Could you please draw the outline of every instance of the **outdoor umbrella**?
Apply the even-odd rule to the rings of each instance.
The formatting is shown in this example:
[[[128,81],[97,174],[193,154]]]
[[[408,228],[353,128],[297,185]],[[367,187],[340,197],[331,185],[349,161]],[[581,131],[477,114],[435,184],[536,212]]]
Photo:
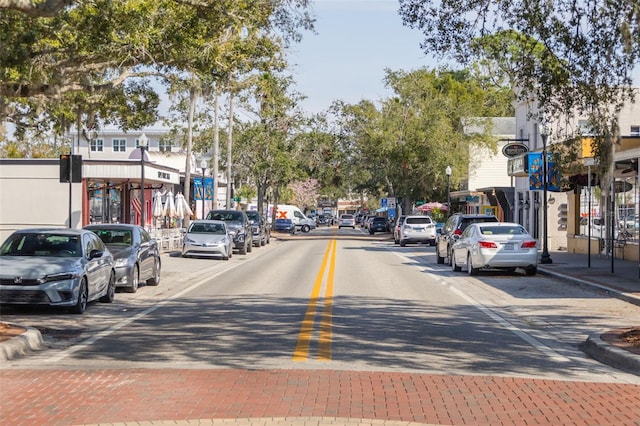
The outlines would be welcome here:
[[[159,191],[156,191],[155,196],[154,194],[153,205],[152,214],[155,219],[154,223],[161,217],[163,216],[163,206],[161,194]]]
[[[430,202],[422,205],[417,208],[418,211],[424,211],[428,212],[437,209],[446,211],[448,208],[446,204],[444,204],[437,202]]]
[[[167,194],[167,197],[166,202],[164,207],[163,216],[168,217],[171,224],[171,219],[175,217],[176,217],[176,208],[173,194],[170,190]]]
[[[175,198],[176,213],[176,217],[182,221],[186,216],[192,216],[193,213],[188,204],[183,194],[182,193],[178,193]]]

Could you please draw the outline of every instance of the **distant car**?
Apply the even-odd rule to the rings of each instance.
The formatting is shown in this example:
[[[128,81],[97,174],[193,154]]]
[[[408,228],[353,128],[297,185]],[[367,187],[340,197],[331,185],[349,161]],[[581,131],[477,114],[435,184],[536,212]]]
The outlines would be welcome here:
[[[259,212],[254,210],[246,211],[246,213],[248,218],[251,223],[253,236],[253,244],[257,247],[263,246],[270,243],[270,226],[264,217]]]
[[[232,258],[233,246],[232,238],[228,232],[226,222],[219,220],[193,220],[190,224],[185,233],[183,241],[182,257],[195,256],[208,256],[219,257],[225,260]]]
[[[373,217],[368,226],[369,234],[372,235],[376,232],[389,232],[389,225],[388,220],[384,217]]]
[[[473,223],[498,222],[498,220],[494,215],[476,214],[471,214],[455,213],[449,217],[438,236],[436,244],[436,259],[438,264],[443,264],[446,258],[451,266],[451,248],[455,242],[460,236],[466,228],[469,225]]]
[[[513,271],[517,268],[525,269],[526,275],[535,275],[537,271],[537,262],[538,254],[536,241],[521,224],[506,222],[491,222],[470,224],[452,246],[452,271],[460,271],[463,267],[471,275],[475,275],[481,270],[499,269]]]
[[[399,240],[400,230],[403,223],[406,217],[406,215],[401,215],[397,220],[395,224],[393,232],[394,232],[394,242],[395,244],[399,244]]]
[[[354,215],[350,214],[342,214],[339,219],[338,224],[339,229],[343,227],[349,227],[353,229],[355,229],[356,224]]]
[[[226,222],[228,231],[233,240],[234,248],[238,250],[240,254],[246,254],[252,251],[253,243],[253,232],[251,224],[245,212],[240,210],[211,210],[206,217],[207,220],[221,220]]]
[[[331,226],[331,219],[329,216],[322,214],[321,214],[316,217],[316,222],[317,226],[319,226],[324,225],[328,227]]]
[[[45,305],[68,308],[72,313],[81,314],[85,311],[88,303],[95,300],[111,304],[115,299],[116,277],[113,256],[97,235],[91,231],[82,229],[39,228],[19,230],[11,234],[0,247],[0,304],[31,305]]]
[[[154,286],[160,284],[161,262],[160,251],[157,243],[144,228],[133,224],[95,224],[84,227],[96,233],[105,244],[115,259],[116,287],[125,287],[128,292],[135,293],[141,282]]]
[[[399,238],[399,243],[401,247],[403,247],[410,243],[426,243],[430,245],[435,245],[436,237],[436,230],[435,223],[430,216],[416,215],[407,215],[400,227]]]
[[[276,219],[274,224],[274,228],[273,228],[275,232],[284,232],[292,234],[296,234],[295,233],[296,228],[291,219],[287,219],[281,218],[280,219]]]

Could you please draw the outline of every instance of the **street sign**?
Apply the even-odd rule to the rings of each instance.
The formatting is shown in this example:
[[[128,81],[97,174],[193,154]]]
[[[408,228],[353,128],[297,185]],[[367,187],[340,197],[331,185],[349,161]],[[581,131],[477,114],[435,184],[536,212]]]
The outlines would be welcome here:
[[[387,198],[387,208],[391,209],[395,209],[396,205],[396,198],[394,197],[391,197]]]

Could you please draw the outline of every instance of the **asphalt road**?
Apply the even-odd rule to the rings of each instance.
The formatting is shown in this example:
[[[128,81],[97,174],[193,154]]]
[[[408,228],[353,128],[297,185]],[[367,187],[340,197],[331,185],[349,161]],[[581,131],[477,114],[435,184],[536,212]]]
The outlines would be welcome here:
[[[126,367],[251,368],[328,368],[346,370],[413,371],[434,373],[473,374],[599,381],[618,380],[639,383],[637,376],[627,375],[591,359],[577,348],[593,330],[609,329],[640,320],[640,307],[572,286],[566,286],[549,277],[491,273],[472,278],[436,263],[433,247],[419,245],[400,248],[380,233],[372,237],[359,230],[324,228],[286,240],[275,240],[245,256],[236,255],[228,262],[209,259],[183,259],[175,253],[164,255],[161,286],[141,288],[134,294],[118,293],[114,304],[93,303],[84,315],[76,316],[49,309],[4,309],[0,319],[40,328],[49,349],[11,362],[14,366],[110,368]]]

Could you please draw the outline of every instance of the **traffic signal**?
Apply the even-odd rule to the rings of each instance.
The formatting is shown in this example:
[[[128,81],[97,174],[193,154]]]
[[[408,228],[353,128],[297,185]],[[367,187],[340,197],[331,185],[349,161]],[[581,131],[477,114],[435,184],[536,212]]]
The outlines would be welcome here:
[[[66,183],[70,182],[77,183],[82,182],[82,155],[60,155],[60,183]]]

